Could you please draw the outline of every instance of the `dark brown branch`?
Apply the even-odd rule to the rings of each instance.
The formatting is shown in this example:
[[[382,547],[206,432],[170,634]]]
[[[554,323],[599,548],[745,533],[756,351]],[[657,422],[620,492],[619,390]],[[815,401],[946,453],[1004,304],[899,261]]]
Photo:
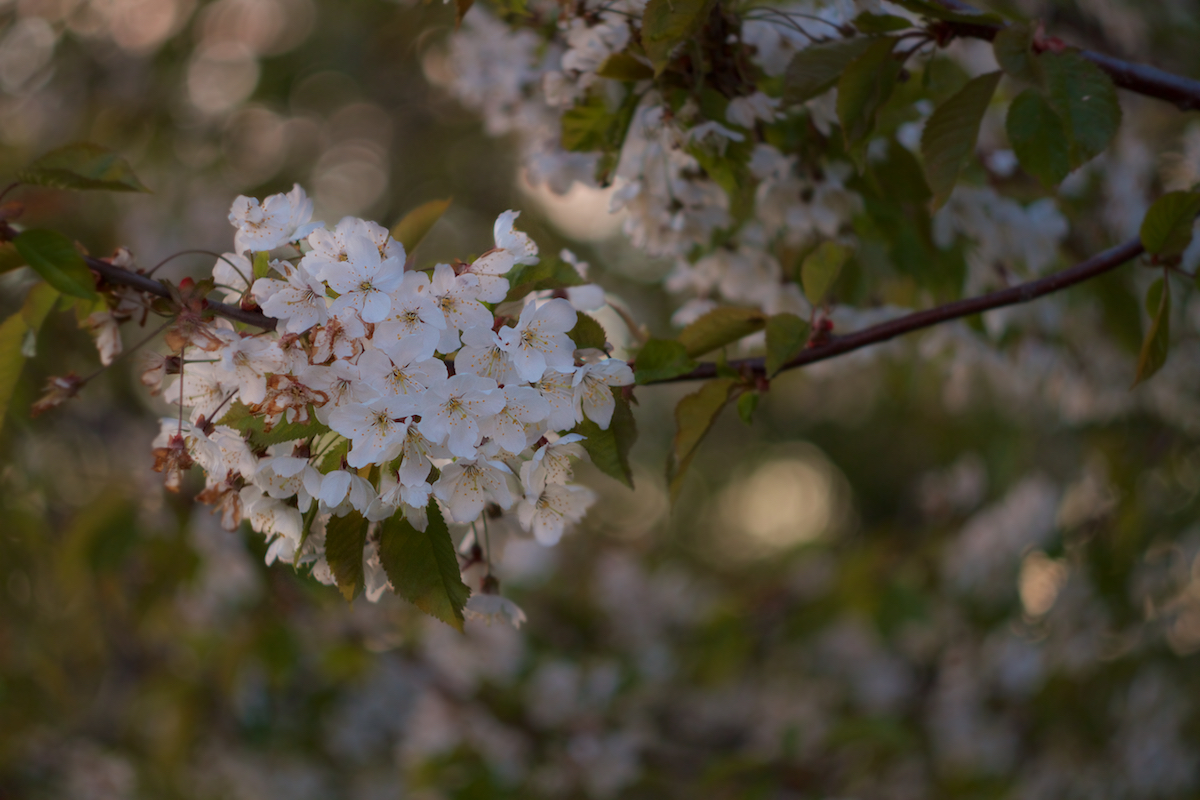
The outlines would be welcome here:
[[[1107,73],[1117,86],[1136,93],[1166,101],[1185,111],[1200,109],[1200,81],[1176,75],[1150,66],[1128,62],[1102,54],[1084,50],[1081,55],[1094,63]],[[940,23],[960,37],[977,38],[991,41],[1004,26],[993,24],[971,24],[955,22]],[[980,13],[978,9],[957,0],[936,0],[942,5],[952,10],[970,13]]]
[[[146,275],[131,272],[108,262],[89,256],[84,258],[90,268],[110,283],[128,286],[142,292],[169,299],[170,294],[164,284]],[[233,305],[212,301],[208,301],[207,308],[215,314],[235,322],[239,322],[267,330],[275,330],[277,320],[257,312],[248,311]]]
[[[998,308],[1027,302],[1086,281],[1118,267],[1143,253],[1144,249],[1139,239],[1135,239],[1100,253],[1074,266],[1050,276],[977,297],[965,299],[911,314],[843,336],[835,337],[824,344],[806,349],[783,366],[784,370],[800,367],[890,340],[898,336]],[[747,377],[766,375],[765,359],[761,357],[730,361],[727,365]],[[643,385],[712,378],[717,377],[717,364],[705,363],[691,372],[663,381],[652,381]]]

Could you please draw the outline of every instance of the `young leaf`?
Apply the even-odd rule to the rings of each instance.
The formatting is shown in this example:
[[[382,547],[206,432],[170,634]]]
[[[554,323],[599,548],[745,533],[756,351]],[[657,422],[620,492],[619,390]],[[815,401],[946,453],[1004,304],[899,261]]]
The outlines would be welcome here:
[[[772,377],[779,372],[783,365],[802,351],[807,343],[809,336],[809,326],[807,322],[792,314],[784,313],[771,316],[766,324],[766,369],[768,377]]]
[[[656,75],[661,74],[670,60],[671,55],[676,46],[696,33],[708,18],[715,0],[649,0],[643,13],[641,33],[643,46],[654,67]]]
[[[867,36],[814,44],[796,53],[789,64],[784,79],[783,106],[794,105],[820,95],[832,88],[848,65],[863,55],[874,40]]]
[[[1045,52],[1038,57],[1037,63],[1041,71],[1050,103],[1062,119],[1071,144],[1070,153],[1072,168],[1080,166],[1106,149],[1118,130],[1122,114],[1114,85],[1108,75],[1077,52],[1069,51],[1064,53]]]
[[[137,192],[150,192],[136,176],[125,159],[111,150],[92,143],[75,143],[46,153],[16,175],[17,180],[23,183],[72,190],[99,190]]]
[[[619,388],[614,388],[615,410],[608,429],[603,431],[597,424],[586,418],[575,426],[574,432],[586,437],[581,443],[588,454],[593,464],[604,473],[633,489],[633,481],[628,456],[638,434],[636,423],[629,404]]]
[[[651,339],[639,351],[634,363],[635,379],[637,384],[643,384],[666,380],[689,372],[696,368],[697,363],[689,357],[685,346],[679,341]]]
[[[993,51],[997,61],[1005,73],[1017,79],[1029,82],[1037,82],[1038,72],[1032,47],[1034,32],[1032,26],[1024,23],[1017,23],[1006,27],[999,31],[993,41]]]
[[[1006,120],[1006,129],[1010,143],[1023,169],[1047,187],[1057,186],[1071,170],[1069,151],[1070,145],[1061,119],[1039,91],[1027,88],[1014,100],[1009,109]]]
[[[694,358],[739,340],[752,333],[762,330],[766,322],[766,316],[760,310],[734,307],[723,307],[712,310],[684,328],[677,339],[684,347],[688,357]]]
[[[368,523],[359,512],[354,511],[343,517],[332,517],[326,525],[326,559],[340,590],[347,601],[351,601],[364,587],[363,549],[365,545]]]
[[[410,211],[398,222],[394,225],[391,231],[391,236],[403,245],[406,255],[411,255],[418,245],[445,213],[451,204],[452,199],[448,198],[444,200],[434,200],[426,202]]]
[[[350,440],[342,438],[328,450],[325,453],[321,460],[319,471],[325,474],[341,468],[343,460],[350,448]]]
[[[610,79],[633,82],[653,78],[655,74],[654,69],[626,51],[610,55],[598,69],[597,75]]]
[[[266,251],[259,251],[254,254],[254,258],[252,266],[252,271],[253,281],[266,277],[270,270],[270,264],[269,253]]]
[[[607,343],[607,336],[603,327],[594,317],[582,312],[577,312],[577,322],[572,330],[568,332],[568,337],[574,342],[577,349],[584,349],[591,348],[604,350]]]
[[[1162,279],[1157,279],[1151,286],[1147,294],[1147,307],[1154,309],[1150,326],[1145,336],[1138,359],[1134,387],[1153,376],[1164,364],[1168,355],[1170,332],[1170,298],[1169,283]]]
[[[25,298],[21,309],[0,324],[0,427],[2,427],[25,360],[22,350],[26,340],[31,333],[35,336],[59,296],[59,292],[47,283],[38,283],[31,288]]]
[[[829,288],[833,285],[850,254],[850,249],[836,242],[826,240],[805,258],[801,266],[801,281],[805,295],[811,304],[818,305],[824,300]]]
[[[874,37],[863,54],[846,67],[838,81],[837,114],[842,127],[848,150],[855,154],[855,146],[865,142],[874,129],[877,112],[890,97],[902,68],[901,63],[892,56],[897,41],[896,37]],[[856,158],[862,170],[861,158]]]
[[[1142,243],[1148,253],[1165,257],[1180,255],[1191,244],[1194,223],[1200,211],[1200,192],[1175,191],[1165,194],[1156,200],[1147,213],[1141,226],[1140,235]]]
[[[94,280],[82,257],[68,238],[54,231],[35,229],[22,232],[12,242],[25,262],[54,288],[65,294],[91,300],[96,297]]]
[[[882,13],[861,12],[850,23],[860,32],[866,34],[884,34],[913,28],[914,24],[906,18],[894,15]]]
[[[1003,72],[998,71],[975,77],[933,112],[926,124],[921,140],[921,148],[927,180],[934,195],[934,208],[940,207],[950,198],[961,167],[973,152],[983,118]]]
[[[669,471],[670,492],[673,501],[677,498],[682,482],[682,478],[695,454],[699,445],[714,423],[720,412],[729,401],[731,393],[738,382],[735,378],[719,378],[706,383],[696,392],[683,398],[675,409],[676,428]]]
[[[431,499],[427,508],[428,524],[424,532],[418,530],[401,515],[390,517],[381,524],[379,550],[381,563],[395,592],[426,613],[463,632],[463,611],[471,590],[462,582],[457,555],[447,526],[436,501]]]
[[[753,414],[759,403],[761,396],[759,392],[753,391],[742,393],[737,402],[737,411],[744,424],[751,425]]]
[[[233,402],[229,409],[217,424],[228,426],[244,434],[249,434],[249,444],[254,449],[260,449],[268,446],[329,433],[330,429],[316,419],[311,405],[308,409],[308,422],[288,422],[284,419],[279,420],[270,431],[264,432],[265,423],[264,416],[254,415],[246,405],[238,400]]]

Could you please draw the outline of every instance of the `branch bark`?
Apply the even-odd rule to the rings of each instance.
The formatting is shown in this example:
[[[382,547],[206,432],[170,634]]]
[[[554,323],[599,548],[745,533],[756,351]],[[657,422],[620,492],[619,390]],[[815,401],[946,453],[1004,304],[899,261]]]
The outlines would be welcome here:
[[[1176,75],[1151,66],[1129,62],[1084,49],[1080,55],[1094,63],[1107,73],[1118,87],[1170,103],[1184,111],[1200,109],[1200,81]],[[970,24],[954,22],[944,22],[945,26],[961,37],[993,40],[998,32],[1006,26],[991,24]],[[935,0],[941,5],[949,9],[971,13],[979,13],[978,9],[957,0]]]
[[[792,369],[825,360],[889,340],[902,335],[1002,307],[1024,303],[1086,281],[1118,267],[1145,252],[1139,239],[1135,238],[1120,245],[1097,254],[1084,261],[1058,273],[974,298],[968,298],[914,313],[843,336],[834,337],[826,343],[803,351],[783,366],[782,370]],[[761,357],[729,361],[728,366],[747,376],[766,376],[765,359]],[[662,381],[652,381],[642,385],[713,378],[717,376],[716,363],[705,363],[691,372]]]
[[[142,274],[131,272],[105,261],[86,255],[85,260],[90,269],[110,283],[128,286],[142,292],[165,298],[171,297],[168,290],[161,282]],[[235,322],[240,322],[267,330],[274,330],[278,321],[259,312],[247,311],[239,307],[220,302],[208,301],[207,308],[215,314]]]

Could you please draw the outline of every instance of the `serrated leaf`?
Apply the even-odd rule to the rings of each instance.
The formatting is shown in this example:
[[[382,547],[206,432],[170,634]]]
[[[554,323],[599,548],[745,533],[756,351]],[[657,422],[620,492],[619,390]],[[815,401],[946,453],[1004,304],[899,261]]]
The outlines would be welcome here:
[[[1069,173],[1071,168],[1069,150],[1070,145],[1061,119],[1041,93],[1034,89],[1026,89],[1014,100],[1009,109],[1006,120],[1007,135],[1022,168],[1048,187],[1057,186]]]
[[[895,15],[883,13],[861,12],[850,23],[863,34],[884,34],[913,28],[915,24],[906,18]]]
[[[934,195],[933,202],[935,209],[940,207],[949,199],[962,166],[973,153],[983,118],[1003,73],[997,71],[974,78],[933,112],[926,124],[921,139],[921,149],[928,184]]]
[[[1175,191],[1163,195],[1156,200],[1145,216],[1140,229],[1140,238],[1145,249],[1150,254],[1165,257],[1180,255],[1191,244],[1194,224],[1200,211],[1200,192]]]
[[[325,474],[341,468],[342,462],[349,451],[351,442],[350,440],[343,437],[328,449],[322,458],[318,469],[321,473]]]
[[[615,405],[614,413],[607,430],[603,430],[594,422],[586,418],[575,427],[574,432],[586,437],[581,443],[594,465],[604,473],[633,489],[632,471],[627,457],[638,436],[636,424],[629,403],[618,388],[613,390]]]
[[[390,235],[403,245],[406,255],[411,255],[420,243],[441,218],[452,203],[452,197],[442,200],[434,200],[426,202],[408,212],[391,230]]]
[[[379,549],[381,563],[395,592],[424,612],[450,625],[461,632],[464,624],[463,610],[470,595],[470,590],[461,578],[458,558],[447,525],[435,500],[431,500],[427,508],[428,524],[424,532],[418,530],[401,515],[392,516],[381,523]]]
[[[761,397],[760,392],[744,392],[739,398],[737,404],[737,411],[739,416],[743,423],[749,426],[752,422],[753,414],[757,407]]]
[[[0,245],[0,275],[26,265],[21,255],[11,243],[5,242]]]
[[[339,589],[347,601],[351,601],[364,588],[364,576],[363,553],[366,541],[368,523],[358,511],[352,511],[347,516],[331,518],[326,525],[325,544],[326,560],[335,578]]]
[[[34,229],[19,234],[12,242],[26,263],[53,287],[64,294],[87,299],[96,298],[93,277],[82,257],[70,239],[54,231]]]
[[[1169,284],[1163,279],[1158,279],[1151,286],[1147,294],[1147,307],[1155,307],[1150,326],[1145,335],[1137,363],[1137,372],[1133,383],[1134,387],[1153,376],[1164,365],[1168,355],[1170,334],[1170,295]]]
[[[739,340],[762,329],[766,323],[766,315],[758,309],[723,307],[712,310],[684,328],[677,340],[683,345],[688,356],[692,358],[702,355]]]
[[[638,352],[634,365],[635,380],[638,385],[667,380],[689,372],[696,368],[697,362],[689,357],[685,346],[677,341],[669,340],[649,339]]]
[[[738,380],[731,378],[719,378],[706,383],[696,392],[683,398],[675,409],[676,430],[668,473],[672,502],[676,499],[682,484],[682,480],[700,444],[729,400],[734,387],[738,385]]]
[[[897,41],[896,37],[874,37],[862,55],[846,67],[838,81],[837,111],[847,148],[862,170],[862,148],[857,145],[864,144],[874,129],[878,111],[890,97],[902,69],[902,64],[892,56]]]
[[[1006,27],[998,32],[993,42],[993,51],[998,63],[1005,73],[1017,79],[1035,83],[1039,78],[1032,46],[1034,35],[1033,27],[1025,23],[1017,23]]]
[[[21,309],[0,324],[0,428],[2,428],[17,384],[26,359],[23,353],[29,334],[36,335],[59,296],[59,292],[47,283],[39,283],[31,287],[24,300]]]
[[[249,436],[248,442],[253,449],[261,449],[269,446],[329,433],[330,429],[316,418],[311,405],[308,407],[308,422],[288,422],[281,418],[269,431],[264,431],[265,421],[264,416],[253,414],[245,404],[239,400],[233,402],[228,411],[217,423],[234,429]]]
[[[800,103],[822,94],[832,88],[848,65],[863,55],[874,40],[868,37],[855,37],[810,45],[796,53],[788,65],[784,80],[783,102],[785,106]]]
[[[648,0],[643,13],[641,35],[642,44],[654,67],[656,75],[661,74],[669,62],[675,47],[695,34],[708,18],[715,0]]]
[[[653,68],[627,52],[621,52],[610,55],[598,69],[596,74],[602,77],[616,80],[633,82],[653,78],[655,73]]]
[[[35,160],[24,170],[18,173],[16,177],[21,183],[71,190],[99,190],[137,192],[150,192],[137,177],[125,159],[118,154],[102,146],[90,143],[75,143],[52,151]]]
[[[977,25],[999,25],[1004,24],[1004,19],[998,15],[990,12],[977,11],[955,10],[929,0],[895,0],[896,4],[921,15],[931,19]]]
[[[1114,85],[1108,75],[1096,65],[1074,50],[1061,53],[1046,52],[1037,57],[1037,61],[1050,103],[1062,120],[1071,144],[1070,153],[1072,168],[1077,168],[1106,149],[1118,130],[1122,114]]]
[[[591,348],[604,350],[607,343],[607,335],[602,325],[594,318],[584,312],[577,312],[577,319],[576,324],[572,330],[568,332],[568,337],[574,342],[577,349],[584,349]]]
[[[776,375],[785,364],[801,352],[806,346],[810,334],[809,323],[793,314],[784,313],[771,316],[766,324],[766,354],[765,365],[768,378]]]
[[[815,307],[823,302],[829,289],[833,286],[851,252],[849,248],[832,241],[825,241],[805,258],[801,266],[801,281],[805,296]]]

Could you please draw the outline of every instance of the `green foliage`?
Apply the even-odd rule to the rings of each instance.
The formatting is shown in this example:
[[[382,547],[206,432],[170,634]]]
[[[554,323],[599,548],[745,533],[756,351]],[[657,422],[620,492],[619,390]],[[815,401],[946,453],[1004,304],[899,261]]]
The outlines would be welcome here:
[[[824,301],[829,290],[836,281],[851,252],[847,247],[836,242],[826,240],[804,259],[801,266],[801,282],[806,297],[814,306],[819,305]]]
[[[784,313],[771,316],[766,323],[766,372],[769,377],[776,375],[784,365],[803,350],[809,338],[810,328],[808,322],[792,314]]]
[[[1200,211],[1200,192],[1189,192],[1177,191],[1165,194],[1156,200],[1143,219],[1140,231],[1142,244],[1148,253],[1162,257],[1178,256],[1191,244],[1194,224]]]
[[[620,105],[615,109],[611,109],[604,93],[599,91],[592,91],[580,102],[563,114],[561,144],[565,150],[584,152],[598,152],[602,154],[598,167],[597,181],[607,185],[628,130],[640,96],[629,90]]]
[[[406,255],[410,256],[420,243],[446,212],[452,201],[452,197],[444,200],[434,200],[428,201],[411,210],[395,224],[391,230],[391,236],[403,245]]]
[[[633,479],[629,459],[629,453],[637,439],[638,432],[629,402],[618,388],[613,388],[615,407],[613,416],[607,429],[601,429],[598,424],[586,418],[575,427],[574,432],[586,437],[581,443],[593,463],[600,471],[633,488]]]
[[[654,69],[633,55],[627,52],[621,52],[610,55],[598,69],[597,74],[602,77],[629,82],[634,82],[653,78],[655,74]]]
[[[25,298],[21,309],[0,324],[0,429],[2,427],[26,358],[23,351],[24,342],[31,335],[36,335],[59,296],[59,292],[47,283],[38,283],[31,288]]]
[[[424,612],[463,632],[463,611],[471,591],[461,580],[459,562],[447,525],[435,500],[431,499],[427,509],[428,523],[425,531],[419,531],[400,514],[381,522],[379,552],[382,565],[395,592]]]
[[[265,418],[260,414],[256,415],[241,400],[235,400],[217,424],[228,426],[248,436],[248,441],[252,449],[263,449],[268,446],[330,433],[329,428],[317,420],[311,406],[308,407],[308,422],[288,422],[282,419],[268,431],[264,430]]]
[[[511,288],[504,302],[512,302],[521,300],[533,290],[557,290],[572,286],[584,285],[584,281],[572,265],[556,257],[541,258],[538,263],[529,265],[517,265],[505,276],[509,281]]]
[[[861,12],[850,22],[859,32],[866,34],[885,34],[913,28],[913,23],[904,17],[883,13]]]
[[[325,453],[321,460],[319,472],[326,473],[342,468],[342,463],[350,448],[350,440],[339,436],[336,442]]]
[[[270,270],[270,264],[269,253],[265,251],[255,252],[252,267],[252,280],[256,280],[267,277]]]
[[[0,275],[26,265],[21,255],[10,242],[0,243]]]
[[[1007,135],[1020,164],[1025,171],[1036,178],[1047,187],[1057,186],[1071,170],[1070,145],[1062,120],[1041,93],[1035,89],[1028,89],[1020,93],[1010,106],[1006,120]]]
[[[933,112],[924,129],[921,140],[921,150],[925,166],[925,174],[933,194],[934,208],[942,206],[949,199],[962,166],[973,153],[982,120],[1002,75],[1000,70],[974,78]]]
[[[676,46],[690,38],[701,28],[711,12],[715,0],[649,0],[643,13],[641,33],[643,46],[654,67],[655,75],[660,75],[665,69]]]
[[[869,37],[857,37],[814,44],[796,53],[790,62],[784,78],[783,102],[785,106],[801,103],[826,92],[835,85],[842,74],[851,63],[863,56],[875,40]]]
[[[70,239],[54,231],[38,229],[32,229],[19,234],[13,241],[15,248],[27,264],[53,287],[64,294],[91,300],[96,297],[94,280],[88,267]]]
[[[685,346],[677,341],[671,340],[649,339],[638,352],[634,365],[636,384],[643,384],[666,380],[689,372],[696,368],[697,364],[688,354]]]
[[[604,350],[607,343],[607,335],[602,325],[593,317],[583,312],[577,312],[577,322],[573,329],[567,333],[569,337],[574,343],[577,349],[586,349],[591,348]]]
[[[1037,60],[1050,104],[1062,119],[1070,142],[1070,156],[1072,168],[1077,168],[1106,149],[1119,128],[1122,114],[1113,83],[1107,74],[1075,50],[1061,53],[1046,52],[1038,56]]]
[[[347,601],[352,601],[357,594],[363,590],[364,580],[363,550],[365,546],[368,524],[367,520],[357,511],[352,511],[344,517],[332,517],[326,525],[325,541],[326,559],[342,594]]]
[[[763,329],[766,322],[766,314],[756,309],[729,307],[721,307],[708,312],[684,328],[677,339],[683,345],[688,356],[692,358],[708,353]]]
[[[761,397],[760,393],[753,391],[742,393],[738,400],[736,406],[739,417],[745,425],[751,425],[754,412],[758,405]]]
[[[993,51],[997,61],[1005,73],[1017,79],[1033,83],[1038,81],[1040,72],[1035,60],[1036,56],[1032,47],[1034,35],[1033,27],[1024,23],[1018,23],[1006,27],[998,32],[993,42]]]
[[[892,54],[898,40],[894,37],[876,37],[859,57],[845,68],[838,81],[837,111],[847,149],[861,171],[865,165],[865,145],[875,126],[877,113],[890,97],[902,69],[902,64]]]
[[[20,183],[72,190],[100,190],[130,192],[150,192],[137,177],[126,160],[116,153],[99,145],[88,143],[77,143],[62,147],[45,154],[15,176]]]
[[[718,378],[707,382],[696,392],[683,398],[675,408],[676,432],[673,442],[668,472],[671,500],[677,499],[682,484],[682,479],[691,463],[701,442],[711,429],[721,411],[729,401],[734,390],[739,384],[739,380],[734,378]]]
[[[1168,355],[1170,334],[1170,284],[1164,277],[1155,281],[1147,291],[1146,306],[1151,315],[1151,323],[1145,335],[1137,364],[1137,369],[1133,386],[1136,386],[1153,376],[1164,365]]]

